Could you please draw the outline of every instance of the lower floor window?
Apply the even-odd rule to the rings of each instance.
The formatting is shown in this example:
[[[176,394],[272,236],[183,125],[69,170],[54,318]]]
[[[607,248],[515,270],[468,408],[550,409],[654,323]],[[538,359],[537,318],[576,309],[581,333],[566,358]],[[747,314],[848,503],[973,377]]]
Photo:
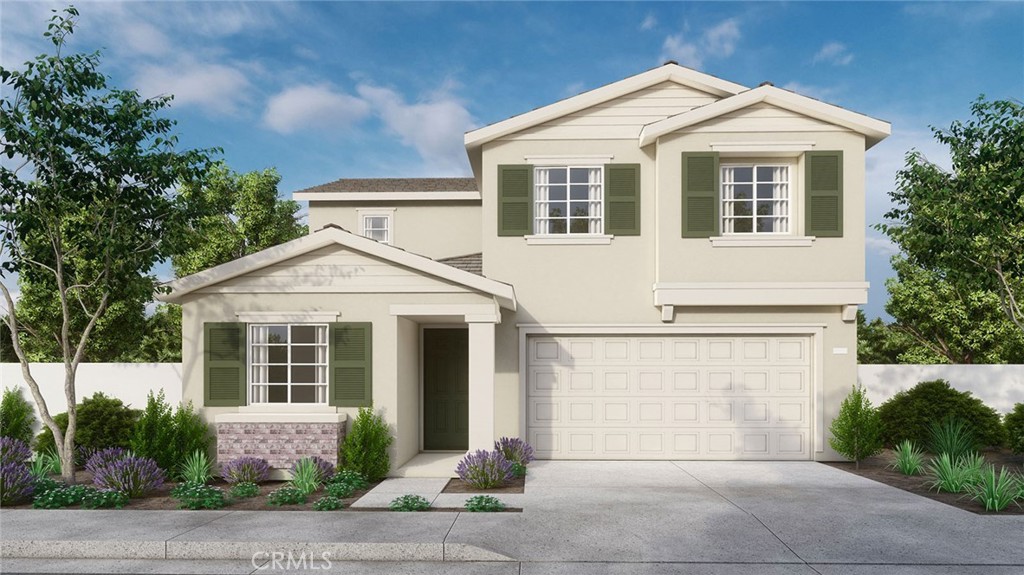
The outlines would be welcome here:
[[[250,403],[255,404],[327,404],[328,333],[326,324],[254,324],[249,326],[249,373]]]

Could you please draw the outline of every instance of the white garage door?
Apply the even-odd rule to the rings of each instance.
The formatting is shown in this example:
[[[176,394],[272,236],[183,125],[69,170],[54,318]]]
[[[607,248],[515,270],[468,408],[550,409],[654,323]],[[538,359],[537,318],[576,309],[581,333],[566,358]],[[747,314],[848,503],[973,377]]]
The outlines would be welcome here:
[[[567,337],[529,337],[527,408],[528,439],[542,459],[741,459],[764,460],[810,459],[810,338],[789,336]]]

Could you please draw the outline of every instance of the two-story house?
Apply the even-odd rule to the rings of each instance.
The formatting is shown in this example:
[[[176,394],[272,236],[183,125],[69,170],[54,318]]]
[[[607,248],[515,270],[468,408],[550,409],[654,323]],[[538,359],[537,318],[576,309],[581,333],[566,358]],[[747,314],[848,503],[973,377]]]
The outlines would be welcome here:
[[[293,194],[309,203],[310,235],[173,282],[168,300],[183,304],[184,398],[192,400],[217,427],[219,457],[260,453],[279,466],[305,453],[333,457],[337,439],[359,406],[374,406],[393,427],[393,466],[400,474],[431,455],[488,447],[500,436],[521,436],[533,445],[541,459],[839,459],[827,444],[826,430],[856,379],[856,308],[865,302],[865,151],[891,133],[887,123],[766,84],[751,89],[671,63],[471,132],[464,137],[473,178],[340,180]]]

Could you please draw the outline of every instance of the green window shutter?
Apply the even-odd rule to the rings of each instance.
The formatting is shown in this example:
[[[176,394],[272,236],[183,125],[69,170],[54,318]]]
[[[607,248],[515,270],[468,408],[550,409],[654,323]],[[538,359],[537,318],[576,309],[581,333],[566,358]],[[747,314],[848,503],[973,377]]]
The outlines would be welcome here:
[[[522,236],[532,234],[533,167],[529,165],[498,165],[498,236]]]
[[[805,153],[805,210],[806,214],[805,227],[805,234],[810,236],[827,237],[842,237],[843,231],[843,151],[816,151]]]
[[[625,236],[633,236],[640,235],[640,164],[610,164],[605,167],[605,219],[604,230],[606,234]]]
[[[246,405],[246,323],[204,323],[204,405],[213,407]]]
[[[341,407],[370,407],[372,403],[372,324],[368,322],[344,322],[329,324],[329,405]]]
[[[720,174],[718,152],[683,152],[682,157],[682,238],[708,238],[719,234]]]

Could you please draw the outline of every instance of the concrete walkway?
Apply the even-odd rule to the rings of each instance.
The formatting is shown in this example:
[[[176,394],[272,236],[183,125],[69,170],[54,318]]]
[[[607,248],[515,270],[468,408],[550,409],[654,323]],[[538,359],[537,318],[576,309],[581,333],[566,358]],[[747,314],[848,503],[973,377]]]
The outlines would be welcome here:
[[[308,560],[330,553],[332,571],[351,573],[593,573],[597,574],[724,573],[951,573],[1021,573],[1024,569],[1024,516],[980,516],[815,463],[660,462],[537,462],[530,467],[522,513],[485,514],[442,512],[407,514],[384,512],[339,513],[238,511],[210,512],[0,510],[2,572],[74,572],[243,573],[275,571],[273,552]],[[89,561],[55,561],[41,558],[93,558]],[[348,559],[381,562],[349,564]]]

